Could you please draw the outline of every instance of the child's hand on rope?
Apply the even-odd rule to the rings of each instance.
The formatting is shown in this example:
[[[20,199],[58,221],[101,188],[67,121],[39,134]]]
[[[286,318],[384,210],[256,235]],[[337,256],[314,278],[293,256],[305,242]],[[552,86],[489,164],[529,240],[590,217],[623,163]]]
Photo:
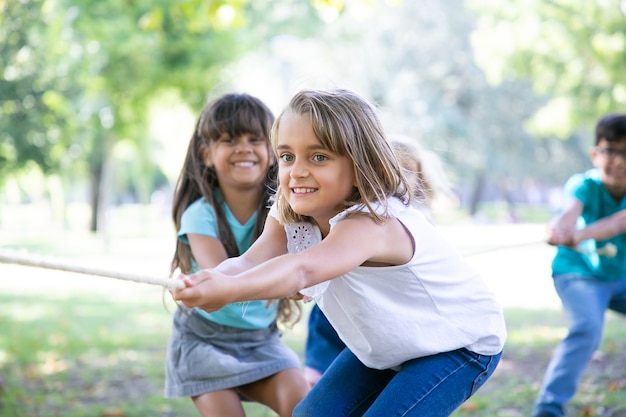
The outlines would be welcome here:
[[[569,230],[552,226],[547,228],[547,236],[546,240],[548,244],[555,246],[562,246],[575,247],[577,243],[574,234],[574,230]]]
[[[174,300],[182,302],[187,308],[197,307],[209,312],[219,310],[231,301],[228,297],[227,289],[223,284],[225,276],[217,271],[210,269],[206,269],[190,275],[181,274],[178,278],[185,283],[185,288],[170,291]]]

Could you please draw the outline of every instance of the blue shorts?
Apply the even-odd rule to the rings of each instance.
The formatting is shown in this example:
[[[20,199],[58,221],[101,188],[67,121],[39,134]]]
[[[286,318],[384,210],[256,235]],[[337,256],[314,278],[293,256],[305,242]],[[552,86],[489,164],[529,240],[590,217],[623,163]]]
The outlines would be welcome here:
[[[300,368],[300,362],[296,353],[281,342],[279,332],[275,325],[265,329],[251,330],[221,325],[210,321],[199,314],[196,310],[179,307],[174,316],[172,330],[167,349],[165,375],[165,398],[197,396],[208,392],[225,389],[231,389],[257,381],[289,368]]]

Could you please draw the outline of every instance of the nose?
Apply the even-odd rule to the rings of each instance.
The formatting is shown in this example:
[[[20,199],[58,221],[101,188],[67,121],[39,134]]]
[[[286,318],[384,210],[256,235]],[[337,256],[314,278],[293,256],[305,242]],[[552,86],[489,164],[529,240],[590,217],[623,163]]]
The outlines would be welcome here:
[[[250,144],[246,141],[238,141],[235,149],[235,153],[247,153],[251,152],[251,148]]]
[[[292,163],[290,171],[290,177],[295,178],[300,178],[305,177],[307,176],[309,172],[305,162],[300,159],[301,160],[297,159]]]

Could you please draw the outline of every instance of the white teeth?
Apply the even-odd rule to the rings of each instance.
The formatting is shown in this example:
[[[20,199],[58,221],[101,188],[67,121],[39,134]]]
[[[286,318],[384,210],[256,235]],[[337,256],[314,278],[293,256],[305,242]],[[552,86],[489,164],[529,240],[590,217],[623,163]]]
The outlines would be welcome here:
[[[238,162],[234,163],[235,166],[246,167],[250,167],[254,165],[254,163],[253,162],[249,162],[245,161],[247,162]]]
[[[315,189],[313,188],[292,188],[293,192],[297,194],[304,193],[310,193],[315,191]]]

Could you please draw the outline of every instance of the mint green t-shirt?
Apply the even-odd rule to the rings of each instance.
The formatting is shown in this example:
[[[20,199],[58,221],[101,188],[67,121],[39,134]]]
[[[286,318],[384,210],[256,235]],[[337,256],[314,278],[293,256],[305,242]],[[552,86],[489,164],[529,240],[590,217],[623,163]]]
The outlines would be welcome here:
[[[278,302],[272,302],[268,307],[265,300],[253,301],[229,304],[217,311],[209,313],[200,309],[196,310],[207,319],[220,324],[245,329],[260,329],[269,327],[276,319]],[[187,234],[196,234],[209,236],[219,239],[216,215],[214,209],[203,197],[190,204],[181,217],[181,226],[178,232],[178,239],[189,245]],[[217,199],[224,209],[226,219],[232,231],[240,253],[244,252],[253,244],[255,222],[257,217],[257,212],[244,224],[239,223],[221,196],[217,195]],[[192,261],[194,272],[199,269],[196,263]]]
[[[592,254],[581,253],[564,246],[559,246],[552,263],[553,275],[568,274],[572,273],[584,276],[589,276],[606,281],[626,280],[626,235],[622,234],[605,241],[586,240],[580,244],[579,249]],[[577,223],[577,228],[582,228],[592,223],[626,208],[626,196],[618,201],[611,196],[601,181],[599,169],[592,169],[585,172],[573,175],[566,183],[564,189],[566,197],[579,199],[583,207],[582,213]],[[618,254],[614,257],[601,256],[592,252],[597,248],[603,247],[609,242],[616,246]]]

